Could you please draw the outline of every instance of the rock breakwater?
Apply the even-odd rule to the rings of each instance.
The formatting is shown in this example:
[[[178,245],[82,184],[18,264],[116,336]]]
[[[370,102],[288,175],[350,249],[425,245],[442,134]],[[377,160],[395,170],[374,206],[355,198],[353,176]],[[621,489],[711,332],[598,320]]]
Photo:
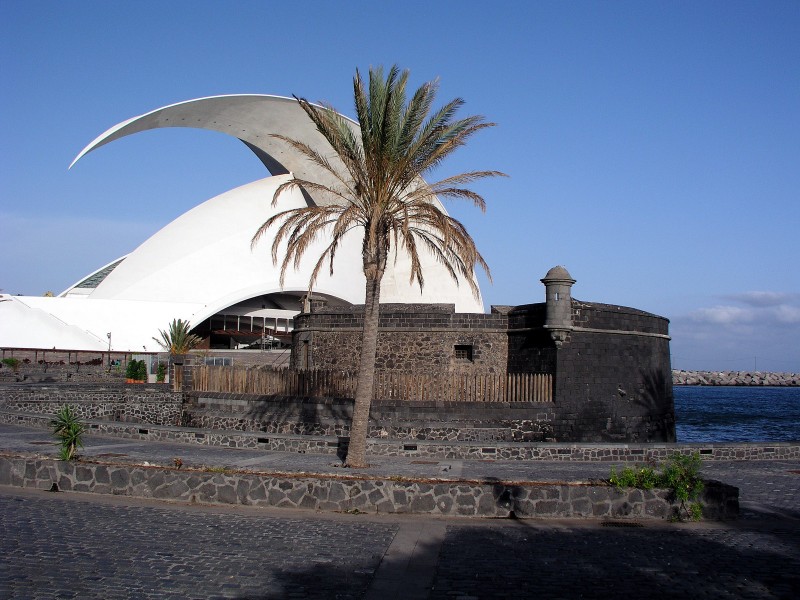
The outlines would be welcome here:
[[[733,386],[800,386],[800,374],[794,373],[785,373],[738,371],[700,371],[672,370],[673,385]]]

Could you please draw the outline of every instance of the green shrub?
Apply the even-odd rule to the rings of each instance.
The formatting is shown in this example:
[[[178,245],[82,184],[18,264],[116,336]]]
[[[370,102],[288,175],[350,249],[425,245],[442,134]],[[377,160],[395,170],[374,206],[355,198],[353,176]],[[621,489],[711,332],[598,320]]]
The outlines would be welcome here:
[[[157,382],[162,383],[166,380],[166,371],[167,371],[165,363],[159,361],[157,368],[157,372],[156,376],[157,378]]]
[[[50,425],[53,429],[53,433],[61,441],[60,459],[68,461],[77,457],[77,448],[83,448],[82,438],[85,428],[70,405],[64,405],[51,421]]]
[[[17,358],[9,357],[11,358],[3,358],[0,362],[5,365],[12,369],[16,372],[19,368],[20,362]]]
[[[138,366],[136,375],[135,379],[138,381],[147,381],[148,375],[147,364],[145,360],[140,360]]]
[[[702,504],[693,501],[697,499],[704,489],[704,485],[699,473],[701,462],[700,454],[696,452],[690,455],[673,454],[659,473],[655,468],[648,466],[641,466],[634,468],[626,465],[619,474],[615,466],[611,468],[609,482],[616,487],[632,487],[641,489],[666,488],[670,490],[674,499],[680,502],[676,518],[681,519],[687,517],[693,520],[699,520],[702,516]]]
[[[146,361],[142,360],[130,359],[126,368],[126,378],[138,381],[146,381],[148,376],[147,371],[147,365]]]
[[[654,468],[647,466],[643,466],[636,468],[628,466],[623,468],[621,473],[617,473],[615,467],[612,467],[609,481],[617,487],[633,487],[643,489],[652,489],[658,485],[660,477]]]
[[[625,466],[620,473],[617,473],[616,467],[612,467],[609,479],[611,484],[617,487],[636,487],[636,483],[635,470],[629,466]]]
[[[680,520],[684,515],[694,520],[698,520],[702,515],[702,505],[698,502],[691,502],[687,508],[687,503],[697,499],[704,489],[704,485],[699,473],[701,462],[700,454],[696,452],[690,455],[673,454],[663,472],[664,487],[669,488],[680,503],[677,516]]]
[[[136,379],[138,372],[138,365],[139,361],[135,359],[131,359],[127,364],[126,371],[125,375],[127,379]]]

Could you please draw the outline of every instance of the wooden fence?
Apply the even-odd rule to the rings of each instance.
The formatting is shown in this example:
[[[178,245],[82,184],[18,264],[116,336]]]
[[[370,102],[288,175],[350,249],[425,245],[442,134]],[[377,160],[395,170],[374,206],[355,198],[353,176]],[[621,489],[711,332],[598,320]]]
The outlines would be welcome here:
[[[376,373],[374,387],[373,398],[377,399],[409,401],[500,402],[552,402],[552,378],[551,374],[531,373],[509,374],[452,374],[439,376],[395,373]],[[192,389],[198,391],[269,395],[354,398],[357,378],[355,374],[318,370],[274,370],[266,368],[250,368],[202,365],[193,368]]]

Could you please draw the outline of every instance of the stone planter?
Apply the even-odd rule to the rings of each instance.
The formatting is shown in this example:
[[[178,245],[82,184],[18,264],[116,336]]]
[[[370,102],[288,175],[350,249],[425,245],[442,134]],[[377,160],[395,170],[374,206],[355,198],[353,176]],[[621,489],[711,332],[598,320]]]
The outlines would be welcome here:
[[[310,509],[315,510],[419,514],[459,517],[548,518],[665,520],[673,516],[676,508],[668,490],[619,489],[608,485],[581,483],[480,481],[352,477],[305,474],[298,476],[277,473],[221,472],[135,465],[76,461],[70,462],[41,458],[0,455],[0,484],[49,490],[55,485],[57,490],[119,495],[211,504],[232,504]],[[710,481],[701,500],[704,505],[703,518],[717,520],[732,519],[738,515],[738,488]]]

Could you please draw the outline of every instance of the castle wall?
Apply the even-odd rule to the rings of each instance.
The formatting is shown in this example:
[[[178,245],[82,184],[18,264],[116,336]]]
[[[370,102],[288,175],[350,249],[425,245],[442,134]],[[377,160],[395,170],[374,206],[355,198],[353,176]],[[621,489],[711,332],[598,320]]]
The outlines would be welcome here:
[[[674,414],[667,319],[630,308],[573,301],[573,329],[559,350],[555,384],[557,402],[562,408],[561,421],[564,429],[560,437],[586,441],[642,442],[659,441],[675,441]]]
[[[608,442],[666,442],[675,441],[674,412],[667,319],[632,308],[573,300],[569,288],[574,281],[563,268],[554,268],[543,281],[548,288],[547,302],[513,307],[494,307],[491,314],[455,314],[453,305],[381,305],[376,370],[426,374],[447,373],[547,373],[553,375],[553,400],[544,419],[541,411],[532,410],[521,418],[530,422],[535,430],[545,425],[550,436],[559,441]],[[292,367],[357,371],[364,306],[349,308],[324,309],[296,316]],[[483,415],[478,421],[495,421]]]
[[[436,305],[424,304],[410,305],[389,304],[381,306],[376,367],[377,371],[391,371],[405,373],[505,373],[507,360],[507,318],[500,314],[455,313],[453,305]],[[360,354],[363,320],[363,305],[350,308],[333,308],[295,317],[294,344],[292,363],[293,368],[313,368],[349,371],[357,371]],[[470,346],[471,358],[456,357],[455,346]]]
[[[546,319],[546,303],[539,303],[515,307],[508,312],[508,355],[507,368],[509,373],[519,373],[534,372],[555,374],[557,358],[556,347],[549,333],[543,326]]]
[[[555,438],[564,441],[627,442],[674,441],[674,414],[667,319],[627,307],[571,300],[571,329],[558,347],[545,327],[546,303],[516,307],[509,312],[508,372],[545,372],[554,374],[554,402],[557,408],[554,429]]]

